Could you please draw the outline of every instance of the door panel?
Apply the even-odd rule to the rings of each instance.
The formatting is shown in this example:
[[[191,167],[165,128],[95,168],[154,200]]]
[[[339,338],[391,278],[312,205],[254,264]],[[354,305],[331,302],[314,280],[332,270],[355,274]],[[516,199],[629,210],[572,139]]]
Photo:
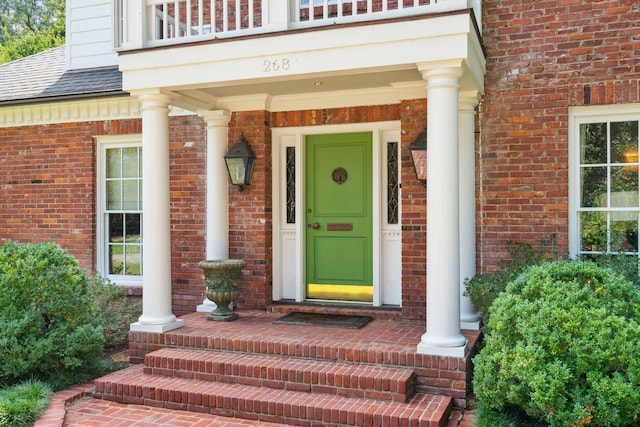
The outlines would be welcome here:
[[[307,298],[372,301],[372,173],[371,169],[372,141],[371,133],[354,133],[350,134],[316,135],[306,136],[305,177],[306,243],[306,270]]]

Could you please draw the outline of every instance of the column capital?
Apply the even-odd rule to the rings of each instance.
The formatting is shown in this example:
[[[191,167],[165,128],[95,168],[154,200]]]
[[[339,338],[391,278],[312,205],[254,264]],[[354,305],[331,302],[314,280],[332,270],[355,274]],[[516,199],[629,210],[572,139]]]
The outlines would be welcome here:
[[[150,90],[148,91],[135,91],[131,93],[131,95],[137,97],[140,102],[142,110],[147,109],[157,108],[164,109],[168,109],[170,102],[171,104],[172,97],[171,96],[161,92],[160,90]]]
[[[220,127],[227,126],[231,119],[231,112],[227,110],[199,110],[196,114],[204,119],[208,128],[213,127]]]
[[[480,93],[477,91],[465,91],[459,93],[459,109],[462,113],[464,111],[473,113],[475,112],[475,108],[478,104],[480,99]]]
[[[453,60],[449,61],[437,61],[417,64],[419,73],[420,72],[424,80],[430,83],[436,79],[453,79],[458,80],[463,76],[462,60]]]

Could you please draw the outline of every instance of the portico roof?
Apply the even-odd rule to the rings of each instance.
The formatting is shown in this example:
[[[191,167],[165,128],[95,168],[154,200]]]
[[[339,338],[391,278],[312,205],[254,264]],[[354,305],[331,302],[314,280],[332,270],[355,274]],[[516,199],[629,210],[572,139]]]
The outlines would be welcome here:
[[[123,74],[123,88],[134,95],[147,92],[162,92],[172,97],[172,105],[191,110],[227,109],[233,111],[237,99],[261,97],[261,101],[243,108],[249,110],[263,108],[272,111],[339,106],[332,103],[332,93],[343,103],[365,93],[368,103],[392,103],[426,96],[422,68],[441,64],[456,64],[464,70],[460,82],[460,91],[484,92],[483,79],[486,62],[479,35],[468,10],[412,19],[380,21],[357,25],[338,25],[307,31],[287,31],[282,33],[138,50],[122,51],[118,62]],[[304,103],[296,103],[298,98],[304,99]]]

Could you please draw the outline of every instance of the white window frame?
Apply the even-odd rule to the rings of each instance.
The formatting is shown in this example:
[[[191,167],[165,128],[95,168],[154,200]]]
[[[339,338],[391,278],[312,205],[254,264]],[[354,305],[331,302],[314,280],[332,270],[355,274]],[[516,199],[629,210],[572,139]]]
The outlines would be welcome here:
[[[106,197],[107,193],[106,188],[106,150],[110,148],[142,147],[142,134],[131,134],[129,135],[119,135],[99,136],[95,137],[97,145],[96,166],[96,189],[97,193],[96,202],[96,250],[96,268],[98,273],[103,277],[108,279],[115,284],[127,286],[142,286],[142,276],[108,274],[108,225],[106,219]],[[143,220],[141,219],[141,229]]]
[[[570,256],[574,258],[580,255],[580,230],[579,213],[585,210],[580,207],[581,203],[580,196],[581,192],[580,167],[580,126],[583,124],[626,121],[635,120],[640,121],[640,103],[616,105],[569,107],[569,228],[569,248]]]

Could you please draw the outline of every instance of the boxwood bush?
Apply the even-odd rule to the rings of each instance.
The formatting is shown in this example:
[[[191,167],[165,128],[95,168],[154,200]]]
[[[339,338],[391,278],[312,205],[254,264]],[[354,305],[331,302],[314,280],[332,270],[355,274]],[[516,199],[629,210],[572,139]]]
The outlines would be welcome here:
[[[559,261],[531,267],[507,286],[506,290],[497,297],[490,309],[490,319],[486,329],[485,346],[474,360],[474,392],[484,406],[498,411],[517,407],[532,417],[546,422],[553,426],[640,426],[640,293],[636,287],[612,270],[584,261]]]
[[[129,302],[124,288],[116,285],[109,280],[98,275],[94,275],[89,279],[88,292],[96,308],[96,312],[100,319],[104,335],[104,345],[105,349],[116,349],[121,347],[127,343],[129,327],[131,323],[135,322],[140,315],[142,307],[140,302]]]
[[[483,323],[486,325],[489,319],[489,309],[496,297],[506,289],[507,284],[511,282],[530,266],[542,264],[550,259],[559,259],[555,250],[556,242],[555,235],[551,235],[550,239],[541,241],[539,247],[534,247],[531,243],[507,241],[507,248],[508,256],[499,260],[496,270],[465,279],[466,294],[470,297],[471,301],[481,314]]]
[[[35,378],[48,381],[57,386],[65,386],[82,379],[84,375],[89,375],[98,368],[103,344],[103,332],[92,302],[87,292],[88,277],[75,260],[53,243],[19,245],[15,243],[8,243],[0,247],[0,347],[2,354],[0,361],[0,385],[9,385],[24,379]]]

